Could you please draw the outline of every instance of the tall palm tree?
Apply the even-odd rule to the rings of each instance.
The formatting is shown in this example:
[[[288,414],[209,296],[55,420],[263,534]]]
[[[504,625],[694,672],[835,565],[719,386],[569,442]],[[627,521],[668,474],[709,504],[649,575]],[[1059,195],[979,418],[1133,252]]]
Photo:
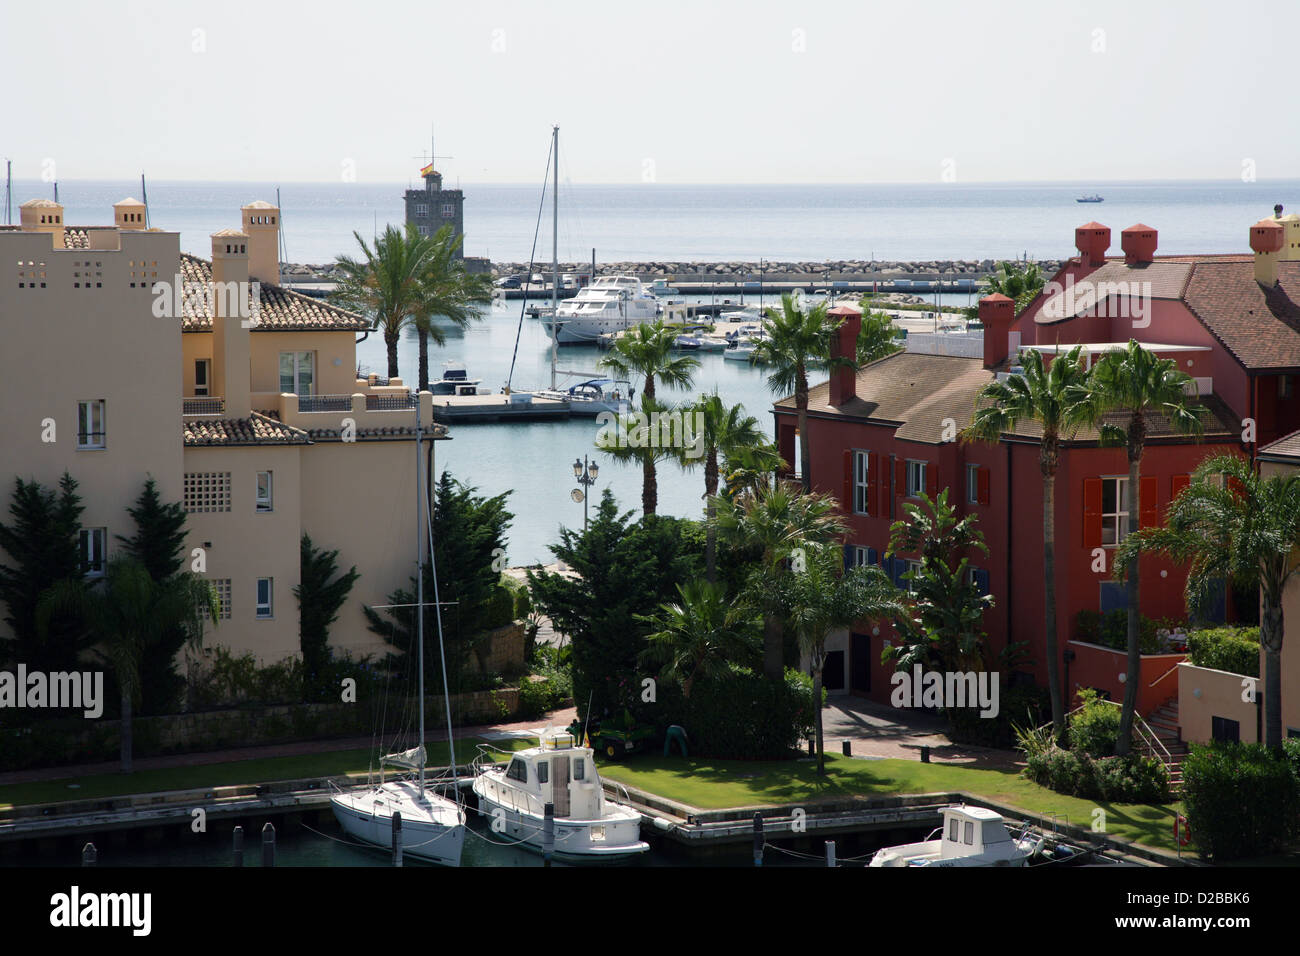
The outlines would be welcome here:
[[[1018,362],[1024,369],[1024,374],[1011,376],[1004,382],[990,381],[978,393],[972,421],[963,433],[963,440],[977,440],[995,443],[1022,422],[1036,422],[1041,428],[1039,463],[1043,486],[1043,521],[1045,608],[1045,629],[1048,681],[1052,707],[1054,731],[1058,737],[1065,732],[1063,697],[1059,674],[1055,554],[1055,479],[1060,459],[1060,445],[1089,420],[1089,412],[1079,399],[1087,375],[1081,359],[1081,348],[1077,346],[1046,365],[1040,351],[1032,349],[1021,351]]]
[[[901,617],[909,613],[898,591],[879,567],[855,567],[842,572],[838,548],[820,544],[811,549],[805,571],[785,573],[781,588],[787,608],[787,624],[796,635],[802,652],[807,657],[813,682],[813,694],[819,774],[824,774],[824,750],[822,708],[823,671],[827,655],[826,640],[833,632],[852,627],[856,622]]]
[[[1045,283],[1045,277],[1037,263],[1026,263],[1022,267],[1012,262],[999,262],[996,270],[987,277],[987,287],[984,295],[1000,293],[1016,301],[1016,312],[1021,309],[1041,290]]]
[[[677,462],[686,470],[704,464],[706,514],[706,575],[709,582],[716,582],[716,528],[714,519],[720,476],[719,457],[725,458],[743,448],[763,447],[766,443],[758,420],[746,414],[743,405],[725,405],[715,389],[713,393],[704,395],[685,409],[684,415],[692,430],[698,426],[700,430],[693,447],[682,448]]]
[[[402,332],[414,319],[421,307],[422,289],[433,246],[432,238],[420,236],[413,224],[408,224],[404,231],[390,225],[370,245],[355,231],[354,236],[361,249],[361,257],[338,256],[335,266],[342,276],[333,297],[338,304],[371,319],[373,330],[381,331],[387,348],[388,374],[390,378],[399,376],[397,350]]]
[[[807,560],[807,549],[838,542],[848,530],[841,520],[838,502],[830,495],[802,493],[792,482],[777,482],[772,488],[760,488],[734,500],[719,497],[715,519],[720,535],[736,546],[761,551],[761,560],[750,580],[749,599],[764,615],[764,672],[772,680],[781,681],[784,674],[784,635],[781,615],[783,605],[776,587],[788,560],[801,557],[804,564]]]
[[[648,647],[640,656],[644,664],[661,666],[663,675],[680,681],[684,697],[689,697],[697,679],[725,674],[732,663],[746,664],[759,656],[758,644],[720,585],[696,580],[677,586],[680,602],[664,605],[653,615],[638,615],[638,619],[654,629],[646,636]]]
[[[678,459],[682,452],[681,446],[688,443],[684,428],[680,434],[674,434],[676,427],[665,427],[662,422],[676,420],[683,412],[642,393],[639,411],[617,416],[614,431],[604,428],[598,432],[595,447],[611,456],[616,461],[629,464],[640,464],[643,472],[642,506],[644,515],[654,515],[657,511],[657,466],[660,462]]]
[[[832,334],[839,325],[828,316],[828,307],[825,301],[805,311],[789,294],[783,294],[781,312],[769,307],[763,327],[768,337],[756,344],[752,360],[769,366],[768,383],[772,393],[783,395],[793,392],[797,411],[797,425],[800,441],[802,484],[805,493],[811,491],[810,454],[807,427],[808,393],[808,372],[828,368],[833,363],[830,354]]]
[[[621,378],[639,378],[643,380],[642,393],[643,412],[650,414],[653,410],[665,411],[666,407],[656,402],[656,382],[661,381],[669,387],[688,388],[700,363],[696,358],[676,354],[673,349],[677,333],[658,321],[653,324],[644,323],[616,338],[612,349],[598,361],[598,366]],[[643,470],[643,512],[654,515],[657,505],[656,463],[669,455],[652,455],[647,452],[634,457],[641,461]]]
[[[1284,596],[1287,586],[1300,570],[1300,473],[1259,476],[1249,461],[1239,455],[1220,455],[1201,462],[1186,488],[1170,503],[1164,527],[1145,528],[1128,536],[1117,550],[1115,568],[1117,575],[1134,566],[1142,552],[1162,552],[1179,564],[1190,563],[1185,593],[1190,610],[1200,613],[1213,584],[1230,581],[1258,583],[1261,596],[1260,642],[1264,649],[1264,688],[1265,744],[1274,750],[1282,747],[1281,658],[1284,634]]]
[[[754,494],[772,487],[776,474],[790,465],[781,458],[775,443],[767,442],[759,445],[738,447],[724,455],[721,472],[722,482],[720,497],[732,500],[747,494]]]
[[[1186,393],[1192,378],[1179,370],[1174,360],[1160,359],[1132,338],[1124,350],[1107,353],[1093,368],[1082,397],[1094,425],[1098,427],[1103,445],[1125,444],[1129,470],[1127,493],[1127,534],[1136,533],[1139,527],[1141,462],[1148,432],[1147,416],[1153,414],[1167,418],[1177,432],[1199,436],[1202,430],[1196,404]],[[1139,640],[1139,564],[1131,563],[1127,577],[1127,674],[1116,751],[1121,756],[1130,749],[1132,723],[1137,702],[1141,655]],[[1112,420],[1115,412],[1128,419],[1122,426]]]
[[[463,329],[473,321],[482,318],[481,306],[490,304],[492,297],[491,277],[487,274],[472,274],[467,271],[463,260],[457,254],[463,242],[463,236],[455,235],[451,224],[440,227],[431,239],[424,270],[419,278],[412,320],[417,332],[419,350],[418,389],[425,392],[429,388],[428,343],[430,339],[439,347],[446,343],[446,331],[433,321],[436,317],[444,319]]]
[[[163,582],[155,581],[140,560],[120,554],[106,561],[103,588],[89,588],[79,581],[63,581],[51,587],[42,597],[38,609],[38,626],[44,629],[54,614],[62,610],[75,610],[89,623],[93,639],[103,647],[100,655],[113,670],[121,692],[120,738],[122,773],[132,772],[132,706],[140,701],[140,665],[142,652],[172,628],[184,628],[192,645],[201,643],[205,618],[216,624],[220,610],[219,598],[209,583],[193,573],[182,572]]]

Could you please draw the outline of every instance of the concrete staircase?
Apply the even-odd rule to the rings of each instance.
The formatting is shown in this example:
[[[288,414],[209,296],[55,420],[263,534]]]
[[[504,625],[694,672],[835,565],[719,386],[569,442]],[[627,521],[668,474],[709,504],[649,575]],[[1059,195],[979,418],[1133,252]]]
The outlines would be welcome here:
[[[1171,789],[1176,797],[1180,795],[1182,783],[1182,764],[1189,751],[1187,744],[1181,741],[1177,697],[1167,701],[1145,718],[1151,733],[1155,735],[1168,752],[1168,761]],[[1165,761],[1165,754],[1158,749],[1142,743],[1142,752]]]

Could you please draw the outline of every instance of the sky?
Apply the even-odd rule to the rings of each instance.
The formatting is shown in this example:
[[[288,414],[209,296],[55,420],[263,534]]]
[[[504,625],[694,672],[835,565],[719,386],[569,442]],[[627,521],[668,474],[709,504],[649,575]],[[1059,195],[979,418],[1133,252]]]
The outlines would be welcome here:
[[[61,0],[7,6],[0,35],[0,87],[6,91],[0,147],[18,179],[116,179],[310,181],[404,182],[418,175],[435,129],[438,166],[452,183],[534,183],[545,164],[552,124],[561,126],[561,177],[576,183],[886,183],[1276,178],[1300,176],[1300,131],[1286,90],[1300,30],[1300,5],[1291,0],[1252,2],[1045,2],[742,0],[426,2],[314,0],[311,4],[238,0],[163,3]]]

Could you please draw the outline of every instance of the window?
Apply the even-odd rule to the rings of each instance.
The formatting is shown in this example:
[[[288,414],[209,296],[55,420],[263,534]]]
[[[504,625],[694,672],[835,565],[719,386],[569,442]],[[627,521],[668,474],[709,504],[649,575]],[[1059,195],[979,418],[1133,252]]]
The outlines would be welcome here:
[[[78,449],[102,449],[106,447],[105,437],[105,402],[101,400],[78,402]]]
[[[974,826],[973,822],[967,821],[964,824],[963,843],[967,845],[974,845]]]
[[[510,779],[524,783],[528,782],[527,765],[521,758],[512,758],[505,775]]]
[[[853,486],[852,491],[853,513],[858,514],[869,514],[869,454],[864,451],[853,451]]]
[[[917,497],[926,491],[926,474],[927,462],[908,460],[906,464],[906,497]]]
[[[256,590],[257,588],[256,613],[256,618],[268,619],[273,617],[273,578],[257,578]]]
[[[1216,716],[1212,716],[1212,740],[1219,742],[1227,742],[1236,743],[1240,742],[1240,725],[1239,721]]]
[[[1128,516],[1127,477],[1114,477],[1102,479],[1102,509],[1101,513],[1103,546],[1112,547],[1118,546],[1127,534]]]
[[[965,580],[968,585],[974,586],[977,592],[981,597],[990,594],[989,573],[986,569],[968,567],[965,576]]]
[[[183,508],[188,513],[230,512],[231,508],[230,484],[231,472],[219,472],[217,473],[185,473],[183,481]]]
[[[876,550],[869,547],[854,545],[850,557],[852,567],[866,567],[878,565]]]
[[[207,397],[210,393],[209,389],[210,369],[210,360],[204,359],[200,359],[195,361],[195,384],[194,395],[200,397]]]
[[[952,842],[957,842],[959,838],[959,831],[960,821],[954,817],[949,819],[949,830],[948,839]]]
[[[1290,399],[1292,396],[1292,384],[1291,377],[1287,375],[1278,376],[1277,397],[1281,399]]]
[[[214,579],[209,582],[217,593],[220,608],[218,616],[219,620],[229,620],[231,616],[231,598],[232,582],[230,578],[224,579]],[[201,608],[201,613],[206,613],[206,608]]]
[[[572,776],[574,780],[585,780],[585,758],[573,758],[572,763]]]
[[[538,780],[540,784],[545,784],[549,782],[549,761],[543,760],[538,762],[537,766],[538,776]]]
[[[455,214],[455,208],[454,204],[448,203],[442,204],[442,218],[454,218]]]
[[[905,585],[910,593],[915,593],[916,587],[915,577],[920,573],[922,565],[920,561],[908,559],[903,559],[899,562],[904,566],[900,572],[900,584]],[[912,577],[906,577],[903,575],[912,575]]]
[[[301,396],[311,396],[313,392],[314,352],[282,352],[279,357],[280,393],[292,393]]]
[[[104,569],[106,542],[107,537],[105,528],[89,528],[80,530],[80,547],[82,560],[86,575],[90,577],[101,577],[104,573]]]
[[[256,503],[255,510],[259,513],[272,512],[272,471],[258,471],[256,481]]]
[[[427,203],[420,203],[415,205],[415,215],[418,217],[427,217],[429,212],[429,207]]]

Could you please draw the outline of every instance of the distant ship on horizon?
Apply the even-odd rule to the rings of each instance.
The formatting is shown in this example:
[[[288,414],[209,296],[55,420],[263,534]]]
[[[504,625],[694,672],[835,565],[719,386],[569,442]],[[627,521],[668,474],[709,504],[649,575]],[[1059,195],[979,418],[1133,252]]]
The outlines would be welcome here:
[[[1090,196],[1085,195],[1076,199],[1076,202],[1081,203],[1099,203],[1104,201],[1104,198],[1097,194]]]

